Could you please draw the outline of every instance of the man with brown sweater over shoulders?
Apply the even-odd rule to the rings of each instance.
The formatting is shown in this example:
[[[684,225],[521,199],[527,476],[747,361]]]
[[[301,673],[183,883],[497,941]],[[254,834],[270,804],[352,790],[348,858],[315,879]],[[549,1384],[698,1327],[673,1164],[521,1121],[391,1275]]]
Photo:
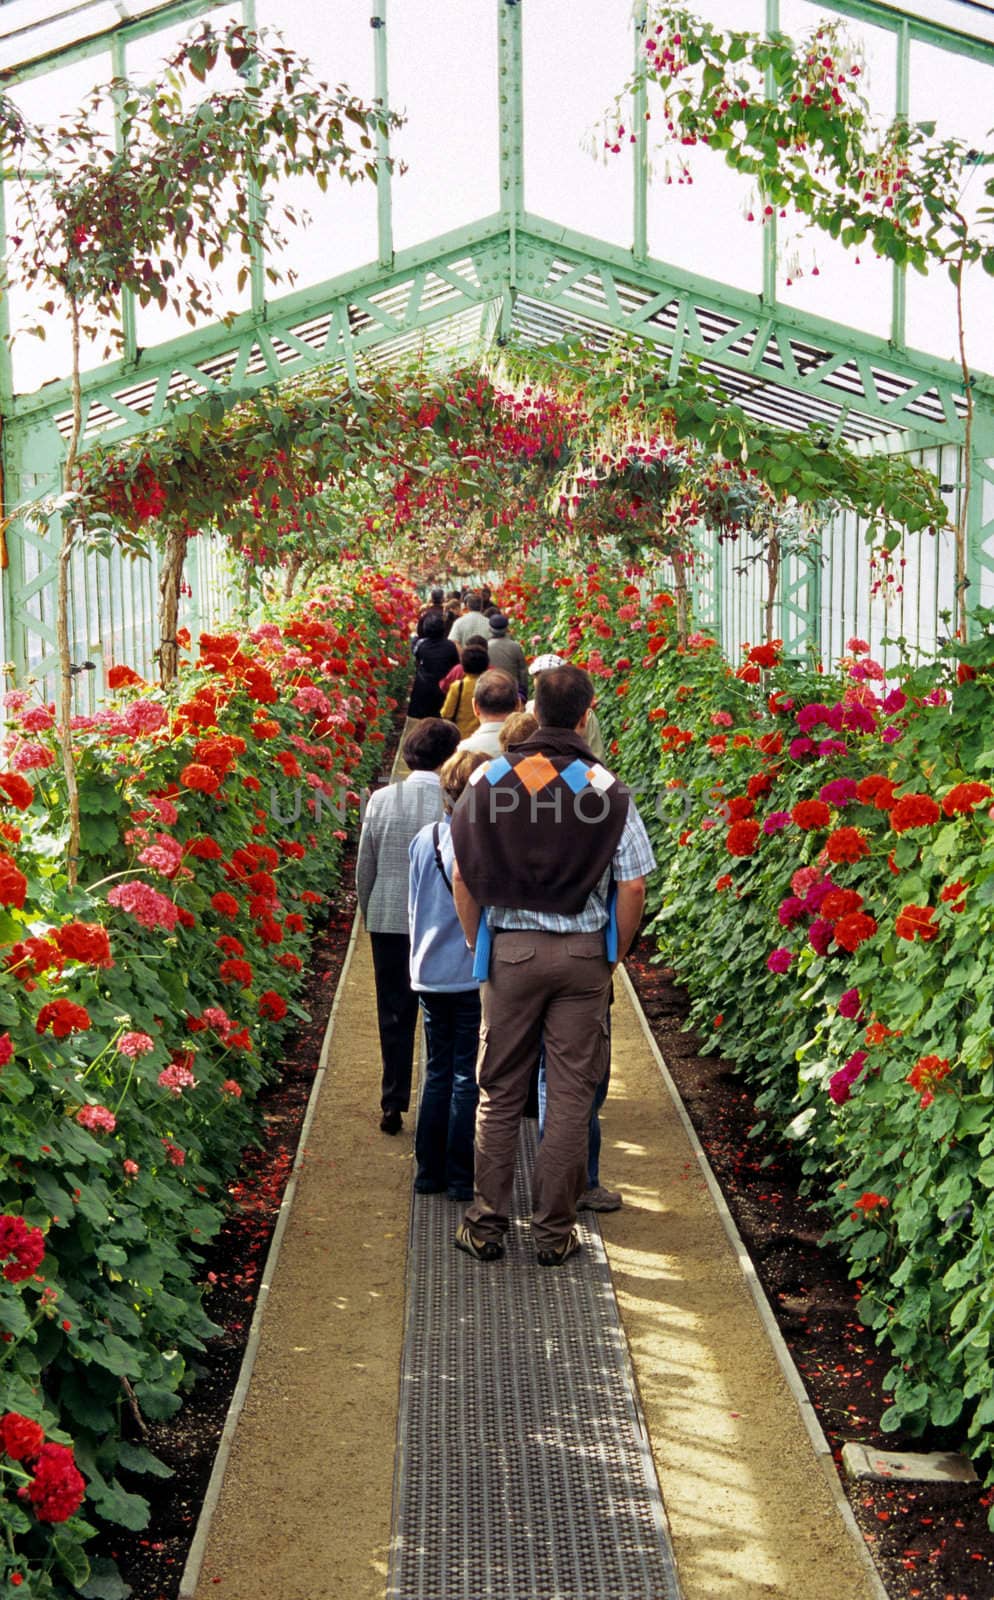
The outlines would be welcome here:
[[[574,1228],[577,1201],[585,1190],[588,1128],[595,1093],[605,1073],[611,972],[636,935],[644,904],[645,878],[655,863],[642,820],[625,787],[594,758],[583,736],[594,692],[588,674],[566,665],[542,674],[536,694],[537,733],[509,753],[477,770],[452,816],[454,899],[468,944],[477,949],[478,977],[485,948],[493,941],[482,994],[483,1022],[477,1072],[481,1099],[477,1111],[475,1196],[456,1235],[456,1246],[484,1262],[500,1258],[508,1225],[518,1129],[539,1047],[545,1041],[547,1079],[547,1121],[534,1172],[532,1226],[540,1265],[561,1266],[580,1248]]]

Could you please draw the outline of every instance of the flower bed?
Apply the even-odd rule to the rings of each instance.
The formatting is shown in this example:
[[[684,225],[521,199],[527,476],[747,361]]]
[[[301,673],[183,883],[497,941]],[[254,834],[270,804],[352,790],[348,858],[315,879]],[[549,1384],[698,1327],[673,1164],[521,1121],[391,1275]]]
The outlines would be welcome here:
[[[989,955],[994,883],[994,759],[989,733],[994,695],[994,612],[981,615],[982,637],[957,645],[889,687],[859,639],[832,673],[788,668],[773,645],[758,645],[734,671],[707,635],[691,635],[686,651],[675,649],[669,595],[657,595],[644,607],[637,587],[590,570],[520,588],[535,648],[560,647],[594,671],[617,765],[639,794],[662,867],[651,908],[661,948],[693,993],[693,1022],[751,1082],[767,1120],[796,1143],[861,1290],[861,1317],[893,1351],[883,1426],[908,1436],[943,1428],[983,1457],[994,1441],[990,1332],[994,1323],[994,1053],[990,1044],[994,970]]]
[[[8,697],[0,861],[0,1113],[3,1129],[0,1187],[0,1368],[0,1466],[5,1478],[0,1580],[32,1596],[84,1592],[96,1600],[124,1593],[110,1565],[90,1567],[84,1549],[94,1517],[137,1529],[148,1520],[148,1503],[118,1478],[163,1470],[141,1441],[141,1418],[164,1419],[179,1409],[203,1343],[213,1332],[196,1279],[202,1248],[218,1230],[241,1151],[254,1136],[252,1102],[289,1027],[305,1014],[295,1002],[307,958],[309,930],[334,886],[341,842],[361,784],[375,767],[413,608],[407,591],[371,575],[350,578],[245,635],[203,636],[200,657],[168,700],[125,667],[112,669],[115,704],[76,724],[78,782],[84,823],[78,889],[70,893],[59,864],[64,802],[48,710],[18,691]]]

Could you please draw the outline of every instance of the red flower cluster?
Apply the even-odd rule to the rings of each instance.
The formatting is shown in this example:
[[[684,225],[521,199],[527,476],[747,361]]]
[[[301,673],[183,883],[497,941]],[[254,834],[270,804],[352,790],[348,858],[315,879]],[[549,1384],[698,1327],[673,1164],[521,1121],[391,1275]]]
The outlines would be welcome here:
[[[221,962],[219,969],[219,976],[222,982],[239,985],[245,989],[251,985],[253,976],[251,966],[245,961],[234,959],[229,959]]]
[[[39,1012],[36,1022],[36,1032],[43,1035],[50,1025],[54,1038],[64,1038],[75,1032],[87,1031],[91,1026],[91,1019],[85,1007],[63,998],[44,1004]]]
[[[34,1470],[34,1477],[25,1492],[41,1522],[58,1523],[66,1521],[77,1511],[84,1497],[86,1486],[85,1481],[76,1467],[72,1448],[54,1443],[46,1443],[41,1448]]]
[[[894,832],[901,833],[920,827],[930,826],[939,820],[941,815],[940,808],[928,794],[912,794],[898,799],[890,810],[890,824]]]
[[[800,801],[791,808],[791,816],[796,825],[805,831],[828,826],[831,815],[829,806],[821,800]]]
[[[275,991],[266,989],[260,996],[258,1002],[258,1012],[260,1016],[274,1020],[281,1020],[286,1016],[288,1008],[286,1000]]]
[[[0,1447],[10,1459],[20,1461],[32,1460],[39,1455],[44,1441],[44,1430],[37,1422],[16,1412],[9,1412],[0,1418]]]
[[[230,920],[235,918],[239,913],[239,903],[233,895],[224,891],[219,891],[211,896],[211,906],[218,915]]]
[[[179,781],[185,788],[207,794],[213,794],[221,787],[221,778],[215,770],[205,764],[191,763],[184,767],[179,775]]]
[[[760,823],[754,820],[741,820],[732,823],[726,835],[726,848],[729,854],[739,857],[751,856],[755,850],[760,832]]]
[[[834,924],[834,938],[837,945],[853,953],[864,942],[877,932],[877,923],[873,917],[865,913],[858,911],[844,916]]]
[[[937,936],[940,930],[933,922],[936,913],[934,907],[911,904],[904,907],[897,917],[895,923],[895,931],[898,937],[913,943],[917,936],[924,943],[929,942]]]
[[[983,800],[991,798],[994,793],[990,786],[982,782],[962,782],[951,788],[942,801],[942,809],[947,817],[971,813]]]
[[[32,785],[21,775],[17,773],[5,773],[0,775],[0,791],[18,810],[24,810],[31,805],[35,795],[35,791]]]
[[[920,1104],[924,1109],[934,1101],[934,1087],[950,1073],[951,1065],[948,1058],[941,1058],[933,1053],[920,1058],[906,1080],[920,1096]]]
[[[0,904],[20,908],[24,906],[27,887],[27,879],[10,856],[0,851]]]
[[[60,952],[66,959],[76,961],[82,964],[105,968],[113,967],[109,937],[103,925],[78,922],[72,922],[52,931],[52,937]]]
[[[3,1277],[10,1283],[25,1281],[36,1273],[45,1253],[44,1235],[41,1228],[27,1224],[22,1217],[3,1213],[0,1217],[0,1259],[7,1263],[2,1270]]]
[[[107,676],[107,687],[113,691],[123,687],[134,687],[143,685],[145,680],[129,666],[121,664],[116,664],[109,669]]]
[[[848,826],[833,830],[828,836],[825,845],[826,854],[833,863],[854,862],[871,854],[870,846],[864,834],[857,828]]]

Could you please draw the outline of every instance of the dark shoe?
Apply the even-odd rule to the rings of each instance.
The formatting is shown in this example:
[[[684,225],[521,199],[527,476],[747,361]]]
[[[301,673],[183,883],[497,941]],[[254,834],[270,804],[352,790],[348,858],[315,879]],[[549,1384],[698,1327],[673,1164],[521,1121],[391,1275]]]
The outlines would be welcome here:
[[[538,1264],[545,1267],[556,1267],[561,1266],[582,1249],[581,1244],[575,1231],[573,1230],[561,1246],[550,1249],[540,1249],[537,1253]]]
[[[501,1259],[505,1253],[503,1245],[494,1241],[479,1239],[472,1234],[467,1224],[462,1222],[457,1229],[454,1239],[455,1247],[481,1262],[491,1262]]]
[[[403,1124],[401,1111],[394,1109],[383,1111],[379,1126],[381,1131],[390,1135],[396,1135],[402,1130]]]
[[[598,1212],[611,1212],[621,1208],[623,1204],[623,1198],[621,1192],[611,1191],[598,1184],[586,1190],[577,1203],[577,1210],[588,1210]]]

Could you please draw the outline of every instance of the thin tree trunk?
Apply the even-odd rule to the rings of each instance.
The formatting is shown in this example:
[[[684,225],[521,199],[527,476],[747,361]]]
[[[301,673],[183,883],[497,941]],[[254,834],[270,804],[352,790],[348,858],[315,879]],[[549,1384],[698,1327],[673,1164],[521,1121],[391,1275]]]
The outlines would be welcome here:
[[[160,603],[159,614],[160,642],[159,646],[160,680],[163,688],[168,688],[176,679],[178,667],[178,650],[177,631],[181,583],[188,542],[188,534],[177,528],[170,528],[166,536],[162,568],[160,576]]]
[[[302,552],[296,552],[290,557],[285,570],[285,578],[283,599],[288,600],[292,598],[296,581],[305,561]]]
[[[74,673],[70,645],[70,571],[75,529],[72,512],[67,508],[62,513],[62,539],[58,558],[57,581],[56,637],[59,665],[59,688],[57,698],[57,729],[66,784],[69,831],[67,847],[67,881],[70,889],[75,888],[78,875],[81,830],[79,794],[72,741],[72,730]],[[69,295],[72,361],[71,374],[72,406],[72,425],[63,474],[63,491],[67,495],[71,494],[82,424],[79,309],[74,299]]]
[[[782,552],[778,533],[774,530],[771,534],[767,547],[766,561],[768,577],[765,616],[765,637],[767,643],[772,643],[775,636],[775,609],[781,569]]]
[[[679,646],[686,647],[689,634],[689,596],[686,577],[686,565],[683,553],[674,551],[671,557],[674,574],[674,592],[676,604],[677,639]]]

